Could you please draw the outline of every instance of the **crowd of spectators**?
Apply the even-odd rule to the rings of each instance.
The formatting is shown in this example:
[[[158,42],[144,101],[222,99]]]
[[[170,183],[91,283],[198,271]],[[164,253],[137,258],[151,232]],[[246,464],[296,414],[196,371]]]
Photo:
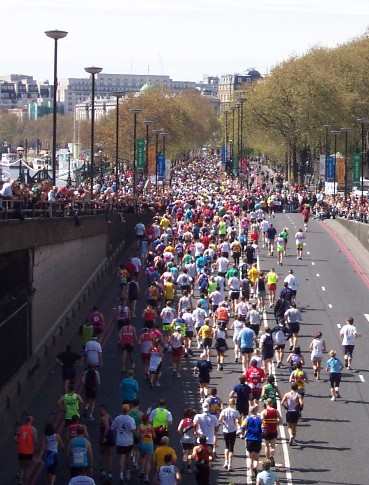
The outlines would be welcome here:
[[[160,183],[156,192],[156,184],[145,184],[145,180],[139,180],[134,195],[132,188],[133,184],[132,177],[127,177],[121,174],[119,178],[119,185],[117,189],[115,174],[109,174],[98,178],[93,188],[91,197],[91,188],[88,180],[70,186],[64,185],[59,187],[53,186],[50,179],[34,184],[27,184],[12,180],[5,182],[0,180],[0,219],[51,216],[74,216],[76,212],[82,215],[108,214],[114,212],[145,212],[151,210],[160,213],[162,208],[166,207],[173,193],[169,182]],[[369,223],[369,207],[367,198],[362,199],[350,193],[346,198],[340,194],[335,196],[327,194],[322,190],[316,192],[310,188],[286,182],[282,171],[262,171],[260,160],[256,159],[255,167],[247,181],[244,177],[244,192],[250,207],[260,191],[264,191],[267,184],[274,186],[273,194],[275,206],[275,211],[294,212],[300,211],[302,206],[309,204],[316,218],[322,219],[340,217],[359,222]],[[258,184],[254,184],[256,176]],[[175,166],[172,173],[175,175]]]

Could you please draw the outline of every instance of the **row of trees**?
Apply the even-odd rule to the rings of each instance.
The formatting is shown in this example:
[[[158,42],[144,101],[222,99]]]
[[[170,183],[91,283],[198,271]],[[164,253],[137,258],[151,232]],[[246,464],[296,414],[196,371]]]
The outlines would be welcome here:
[[[301,165],[316,158],[320,153],[324,154],[326,131],[322,125],[330,124],[329,130],[337,130],[344,127],[351,128],[348,138],[348,152],[351,159],[355,150],[361,150],[361,129],[357,122],[357,118],[369,116],[369,70],[366,62],[369,57],[369,36],[366,34],[343,45],[332,48],[315,47],[302,56],[294,56],[278,65],[261,81],[242,87],[247,99],[244,105],[244,136],[247,146],[290,164],[292,175],[295,179]],[[345,153],[344,135],[337,138],[337,149]],[[329,147],[332,154],[334,147],[331,133]]]
[[[200,147],[209,142],[217,134],[219,125],[216,112],[209,102],[197,91],[185,91],[175,96],[171,91],[158,87],[150,87],[138,95],[133,95],[121,100],[119,111],[119,158],[132,160],[133,142],[133,115],[129,112],[129,108],[139,108],[143,110],[137,117],[137,138],[146,138],[146,128],[141,122],[145,120],[155,121],[150,127],[150,135],[153,128],[160,129],[170,134],[167,138],[166,151],[168,157],[176,158],[187,153],[194,147]],[[52,146],[52,116],[48,115],[34,121],[26,119],[21,120],[12,114],[0,114],[0,139],[14,146],[22,144],[27,140],[29,146],[34,145],[37,139],[41,141],[43,148]],[[72,116],[58,116],[57,127],[57,143],[59,147],[66,147],[68,142],[75,141],[80,143],[83,148],[89,150],[90,144],[90,123],[86,121],[75,122]],[[115,160],[115,146],[116,112],[114,109],[95,123],[95,147],[103,151],[104,158],[112,162]]]

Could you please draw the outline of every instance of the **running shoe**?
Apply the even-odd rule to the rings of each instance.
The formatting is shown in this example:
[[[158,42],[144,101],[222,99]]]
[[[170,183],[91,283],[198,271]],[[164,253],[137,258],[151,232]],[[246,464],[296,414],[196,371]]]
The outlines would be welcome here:
[[[274,468],[275,464],[275,460],[273,456],[270,457],[271,466],[273,466]]]

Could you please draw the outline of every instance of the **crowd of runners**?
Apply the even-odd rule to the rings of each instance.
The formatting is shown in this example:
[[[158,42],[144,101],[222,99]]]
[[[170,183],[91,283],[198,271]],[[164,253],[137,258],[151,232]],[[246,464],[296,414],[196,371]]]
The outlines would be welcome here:
[[[103,368],[103,351],[100,341],[105,326],[104,317],[95,307],[80,330],[84,350],[81,356],[69,347],[56,358],[63,369],[64,392],[58,403],[65,416],[65,434],[61,437],[50,423],[45,427],[38,459],[44,461],[49,485],[55,484],[59,451],[64,447],[71,476],[70,485],[94,485],[91,473],[95,459],[99,461],[100,477],[105,485],[112,483],[114,453],[119,457],[119,479],[122,483],[137,475],[144,483],[176,484],[184,473],[194,473],[198,485],[212,484],[211,469],[213,461],[222,459],[225,471],[234,472],[234,451],[236,446],[246,448],[248,479],[259,485],[279,484],[276,468],[276,444],[284,418],[280,409],[285,408],[289,446],[296,446],[297,425],[303,416],[305,387],[309,380],[306,369],[310,364],[315,379],[319,380],[323,371],[329,372],[332,402],[340,397],[339,389],[342,368],[351,368],[355,340],[359,335],[350,316],[341,330],[345,355],[342,361],[334,349],[327,349],[321,331],[316,334],[310,344],[311,364],[304,361],[299,336],[302,313],[298,306],[299,278],[292,269],[285,269],[286,256],[303,259],[305,239],[309,237],[309,219],[314,216],[308,193],[299,187],[290,188],[291,197],[299,199],[302,226],[292,233],[285,227],[279,227],[277,212],[282,211],[281,195],[273,183],[283,175],[270,173],[259,163],[255,163],[249,179],[245,181],[227,176],[214,156],[177,166],[173,175],[170,201],[164,211],[154,217],[150,225],[136,224],[136,252],[118,268],[119,298],[116,313],[117,332],[121,355],[122,412],[114,419],[103,404],[95,408],[100,379],[106,379]],[[144,411],[140,410],[140,396],[147,393],[158,393],[163,379],[171,379],[173,390],[183,377],[184,369],[191,369],[198,382],[198,396],[178,416],[167,409],[165,397],[160,398],[158,406]],[[15,434],[20,462],[19,483],[26,484],[37,433],[29,416],[26,423]],[[231,365],[237,369],[226,393],[222,395],[212,383],[212,373],[224,373]],[[75,363],[83,361],[86,369],[83,376],[84,393],[80,395],[75,388]],[[90,442],[88,431],[98,417],[100,430],[99,452]],[[277,384],[279,370],[288,369],[290,387],[283,393]],[[267,271],[260,268],[260,256],[268,263]],[[179,441],[183,451],[178,458],[175,449]],[[322,364],[326,350],[330,357]],[[88,422],[83,424],[83,414]]]

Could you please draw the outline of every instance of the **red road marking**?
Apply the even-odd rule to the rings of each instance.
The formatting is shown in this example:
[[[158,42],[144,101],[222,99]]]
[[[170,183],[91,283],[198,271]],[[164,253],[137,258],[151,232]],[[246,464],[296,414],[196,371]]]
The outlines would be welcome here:
[[[369,288],[369,279],[362,269],[359,264],[354,258],[350,252],[343,243],[334,232],[332,229],[325,224],[323,224],[325,231],[329,234],[339,247],[342,252],[344,253],[348,260],[354,267],[358,274],[358,275],[366,286]]]

